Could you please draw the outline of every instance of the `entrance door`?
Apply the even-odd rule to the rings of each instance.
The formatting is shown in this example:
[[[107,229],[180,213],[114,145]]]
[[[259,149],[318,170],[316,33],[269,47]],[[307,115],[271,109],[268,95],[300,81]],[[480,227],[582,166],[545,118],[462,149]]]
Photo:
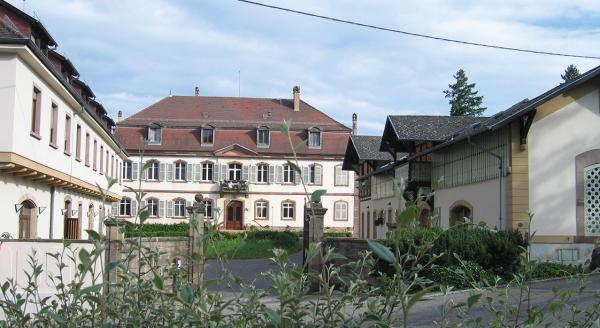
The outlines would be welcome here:
[[[31,238],[31,229],[32,211],[33,207],[27,202],[23,202],[19,214],[19,239],[27,239]]]
[[[232,201],[227,208],[226,219],[226,223],[225,228],[228,230],[241,230],[243,225],[243,206],[242,202],[238,201]]]

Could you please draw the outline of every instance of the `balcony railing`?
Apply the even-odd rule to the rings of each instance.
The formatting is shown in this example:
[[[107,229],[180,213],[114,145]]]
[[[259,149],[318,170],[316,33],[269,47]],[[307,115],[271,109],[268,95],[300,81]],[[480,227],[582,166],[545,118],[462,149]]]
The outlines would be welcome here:
[[[431,162],[411,162],[411,175],[409,181],[418,182],[422,182],[431,183]]]
[[[221,182],[220,187],[220,191],[223,193],[244,193],[248,192],[249,188],[248,187],[248,182],[243,180],[225,180]]]

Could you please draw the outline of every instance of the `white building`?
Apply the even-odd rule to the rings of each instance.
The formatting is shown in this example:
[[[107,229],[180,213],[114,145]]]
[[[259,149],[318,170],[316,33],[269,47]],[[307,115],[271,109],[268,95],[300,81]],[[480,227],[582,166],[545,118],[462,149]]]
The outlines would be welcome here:
[[[20,11],[4,1],[0,1],[0,107],[2,111],[0,147],[0,213],[4,219],[0,231],[14,238],[32,238],[79,239],[86,238],[84,229],[102,230],[102,204],[98,184],[106,194],[107,203],[120,199],[121,187],[118,183],[107,193],[106,175],[118,178],[122,161],[126,158],[118,143],[112,136],[111,129],[114,124],[100,104],[94,100],[94,94],[87,85],[78,79],[79,74],[68,59],[56,52],[56,43],[40,22]]]
[[[182,222],[187,215],[185,207],[191,204],[196,193],[201,193],[207,199],[206,216],[221,221],[225,229],[236,230],[252,226],[271,229],[301,228],[303,224],[303,207],[307,199],[301,179],[305,180],[308,193],[318,189],[326,189],[327,193],[322,199],[324,207],[329,209],[325,217],[325,229],[350,231],[353,227],[355,194],[352,174],[341,169],[344,148],[351,130],[301,100],[299,87],[294,87],[294,99],[237,98],[200,96],[196,89],[196,96],[177,96],[167,97],[130,117],[117,123],[116,135],[131,156],[123,171],[124,185],[148,192],[141,206],[149,205],[151,213],[148,223]],[[294,171],[287,161],[294,161],[288,139],[278,130],[284,120],[292,120],[290,135],[294,146],[305,140],[306,144],[296,148],[301,175]],[[132,192],[126,191],[121,204],[113,204],[121,217],[133,219],[138,205]],[[140,173],[141,138],[148,139],[148,145],[144,152],[144,162],[151,161],[150,167]],[[219,216],[217,208],[223,212]]]

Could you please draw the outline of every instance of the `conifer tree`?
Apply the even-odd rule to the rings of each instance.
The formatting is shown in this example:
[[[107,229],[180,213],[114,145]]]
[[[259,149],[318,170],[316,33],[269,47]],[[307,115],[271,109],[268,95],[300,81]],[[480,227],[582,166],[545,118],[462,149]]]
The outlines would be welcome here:
[[[449,98],[449,104],[451,105],[450,116],[480,116],[486,109],[486,107],[481,107],[483,96],[478,96],[478,91],[474,90],[475,86],[475,83],[468,83],[468,79],[463,69],[459,69],[457,73],[453,76],[457,81],[453,84],[448,85],[449,89],[444,91],[445,98]]]
[[[561,78],[565,81],[563,82],[568,82],[580,76],[581,74],[576,66],[572,64],[570,64],[565,70],[564,74],[561,74]]]

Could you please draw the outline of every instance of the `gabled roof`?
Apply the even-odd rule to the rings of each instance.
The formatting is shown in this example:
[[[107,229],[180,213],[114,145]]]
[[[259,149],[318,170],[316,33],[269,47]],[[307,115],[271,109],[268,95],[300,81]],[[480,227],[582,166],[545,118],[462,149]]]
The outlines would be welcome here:
[[[79,77],[80,74],[70,60],[65,56],[56,51],[57,50],[50,49],[49,52],[50,53],[55,56],[61,61],[61,65],[65,65],[66,66],[66,70],[71,72],[73,76],[78,77]]]
[[[355,170],[353,166],[358,164],[362,161],[381,161],[385,162],[394,160],[391,154],[387,152],[383,152],[379,151],[379,145],[380,147],[382,137],[378,136],[359,136],[354,135],[349,138],[344,158],[343,169],[346,170]]]
[[[484,121],[487,118],[479,117],[453,116],[417,116],[407,115],[397,116],[389,115],[385,126],[389,123],[395,133],[398,140],[403,141],[444,141],[447,137],[471,124]]]
[[[15,7],[6,1],[0,0],[0,6],[4,7],[9,11],[27,21],[35,31],[44,37],[48,43],[49,46],[56,46],[58,45],[44,26],[40,21]]]
[[[71,81],[72,83],[77,85],[80,86],[83,91],[87,93],[89,97],[94,98],[95,98],[95,95],[91,89],[86,83],[81,80],[77,78]]]
[[[523,116],[528,114],[533,111],[539,106],[559,95],[569,91],[591,80],[600,76],[600,65],[586,72],[576,79],[561,84],[541,94],[530,100],[526,99],[520,101],[503,111],[497,113],[481,122],[472,124],[457,132],[448,137],[443,143],[429,150],[429,152],[445,147],[473,136],[488,131],[498,129]]]
[[[292,129],[307,129],[313,127],[317,127],[324,131],[338,131],[349,132],[350,129],[305,102],[301,100],[299,112],[293,110],[293,101],[289,99],[253,98],[229,97],[186,96],[172,96],[166,97],[117,124],[121,126],[145,126],[152,122],[161,122],[167,127],[197,127],[207,123],[218,128],[256,128],[260,126],[266,126],[273,129],[278,129],[283,120],[292,120]]]

